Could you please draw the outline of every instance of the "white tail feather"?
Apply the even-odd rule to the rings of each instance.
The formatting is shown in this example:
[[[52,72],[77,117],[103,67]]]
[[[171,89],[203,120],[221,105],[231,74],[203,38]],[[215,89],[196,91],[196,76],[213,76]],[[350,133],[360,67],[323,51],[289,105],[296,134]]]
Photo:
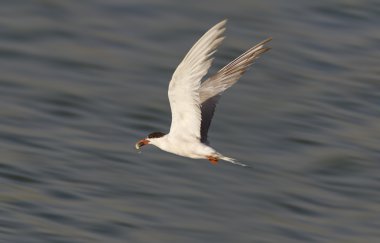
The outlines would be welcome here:
[[[245,167],[248,165],[239,162],[232,158],[221,155],[220,156],[219,158],[222,160],[227,161],[231,163]]]

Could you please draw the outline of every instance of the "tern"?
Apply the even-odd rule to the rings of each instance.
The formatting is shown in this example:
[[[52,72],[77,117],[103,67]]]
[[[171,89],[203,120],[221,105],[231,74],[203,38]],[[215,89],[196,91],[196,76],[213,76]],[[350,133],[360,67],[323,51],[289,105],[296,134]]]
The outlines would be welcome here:
[[[220,98],[222,93],[236,83],[239,79],[259,56],[271,48],[264,46],[272,39],[269,38],[252,47],[220,70],[212,76],[201,82],[202,78],[206,75],[211,65],[213,60],[212,56],[225,37],[223,35],[227,20],[223,20],[207,31],[193,46],[176,69],[169,84],[168,93],[172,117],[171,125],[169,133],[157,132],[150,133],[147,137],[137,142],[135,146],[137,150],[148,144],[154,145],[162,150],[178,155],[195,159],[208,159],[212,164],[216,164],[220,160],[227,161],[238,165],[247,166],[234,159],[223,155],[210,146],[207,136],[217,103]]]

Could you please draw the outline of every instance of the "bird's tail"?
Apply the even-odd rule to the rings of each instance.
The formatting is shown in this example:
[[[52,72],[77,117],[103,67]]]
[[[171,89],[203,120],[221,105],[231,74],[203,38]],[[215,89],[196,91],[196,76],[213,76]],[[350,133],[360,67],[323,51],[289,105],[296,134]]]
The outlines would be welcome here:
[[[236,159],[224,156],[220,154],[219,157],[221,160],[227,161],[231,163],[245,167],[248,165],[241,163],[236,160]]]

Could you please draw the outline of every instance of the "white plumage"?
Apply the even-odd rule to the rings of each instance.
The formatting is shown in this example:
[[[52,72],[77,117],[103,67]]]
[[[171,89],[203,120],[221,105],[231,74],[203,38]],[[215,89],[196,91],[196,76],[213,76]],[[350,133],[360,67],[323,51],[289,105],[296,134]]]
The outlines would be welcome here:
[[[172,123],[168,134],[157,132],[151,134],[146,138],[139,141],[136,145],[137,149],[146,144],[152,144],[165,151],[179,155],[196,159],[208,159],[215,164],[219,159],[244,166],[245,164],[240,163],[233,159],[222,155],[209,146],[207,134],[216,106],[221,94],[238,80],[252,63],[256,59],[263,53],[270,49],[264,45],[271,40],[270,38],[253,47],[234,60],[202,83],[201,80],[206,74],[212,63],[212,56],[224,38],[223,34],[225,30],[226,19],[217,24],[208,31],[197,41],[184,58],[175,71],[169,84],[168,94],[172,116]]]

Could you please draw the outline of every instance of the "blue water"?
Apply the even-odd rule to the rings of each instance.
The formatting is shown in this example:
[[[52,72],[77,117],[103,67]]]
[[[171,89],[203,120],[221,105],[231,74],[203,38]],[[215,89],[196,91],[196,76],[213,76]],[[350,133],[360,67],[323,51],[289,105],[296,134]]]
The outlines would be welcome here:
[[[264,243],[293,242],[380,242],[380,65],[379,60],[380,38],[380,3],[374,0],[354,1],[333,0],[329,1],[199,1],[187,2],[163,0],[129,1],[110,0],[60,1],[26,1],[4,0],[0,10],[0,242],[24,243],[61,242],[260,242]],[[134,149],[134,143],[153,131],[167,131],[170,124],[170,111],[167,99],[167,88],[172,72],[195,41],[210,27],[225,18],[229,19],[225,41],[218,51],[211,73],[216,71],[251,46],[270,36],[272,50],[264,54],[236,85],[225,93],[219,104],[209,136],[214,148],[249,165],[249,169],[221,162],[215,167],[206,160],[193,160],[169,154],[147,145],[139,155]]]

